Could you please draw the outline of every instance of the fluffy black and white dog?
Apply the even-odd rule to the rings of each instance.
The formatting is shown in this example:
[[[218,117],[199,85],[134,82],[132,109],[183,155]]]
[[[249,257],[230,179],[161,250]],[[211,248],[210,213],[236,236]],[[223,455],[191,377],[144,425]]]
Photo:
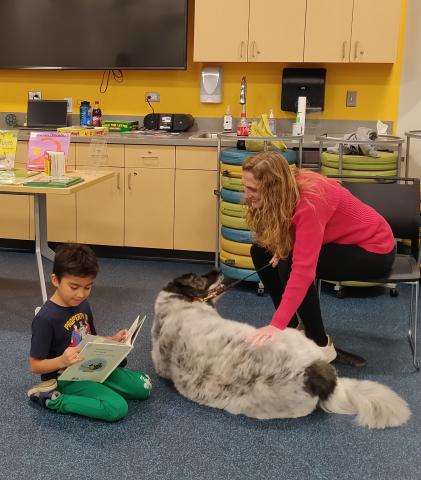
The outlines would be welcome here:
[[[155,305],[155,314],[152,330],[152,358],[156,372],[161,376],[172,381],[179,393],[191,400],[207,406],[223,409],[233,414],[241,414],[259,419],[290,418],[308,415],[318,406],[327,412],[356,415],[357,424],[371,428],[381,428],[399,426],[406,422],[410,416],[410,411],[406,402],[388,387],[372,381],[363,381],[337,377],[335,369],[323,360],[323,355],[316,344],[294,329],[288,328],[279,332],[273,341],[263,346],[253,346],[245,340],[253,333],[254,327],[246,324],[222,318],[210,302],[199,301],[207,296],[208,290],[215,287],[218,275],[215,271],[206,275],[186,274],[169,283],[158,295]]]

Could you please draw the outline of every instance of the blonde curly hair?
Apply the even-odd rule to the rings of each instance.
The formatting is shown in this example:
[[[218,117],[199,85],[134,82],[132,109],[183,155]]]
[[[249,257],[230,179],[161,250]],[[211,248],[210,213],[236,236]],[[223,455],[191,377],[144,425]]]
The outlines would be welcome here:
[[[271,151],[267,151],[249,157],[245,160],[242,169],[251,173],[259,185],[259,191],[262,203],[259,208],[255,208],[246,200],[248,207],[246,218],[249,226],[253,233],[255,243],[265,248],[280,259],[286,259],[292,250],[294,241],[294,234],[292,226],[292,219],[301,194],[305,190],[317,195],[318,191],[316,177],[324,178],[317,174],[307,171],[299,177],[301,182],[297,182],[297,176],[303,171],[290,165],[281,154]]]

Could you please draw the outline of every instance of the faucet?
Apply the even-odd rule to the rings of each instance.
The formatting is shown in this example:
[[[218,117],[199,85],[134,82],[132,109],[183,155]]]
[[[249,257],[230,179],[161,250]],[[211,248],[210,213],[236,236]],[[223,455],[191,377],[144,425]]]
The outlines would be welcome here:
[[[246,78],[247,77],[243,76],[241,82],[240,95],[241,113],[244,114],[246,113],[246,91],[247,89]]]

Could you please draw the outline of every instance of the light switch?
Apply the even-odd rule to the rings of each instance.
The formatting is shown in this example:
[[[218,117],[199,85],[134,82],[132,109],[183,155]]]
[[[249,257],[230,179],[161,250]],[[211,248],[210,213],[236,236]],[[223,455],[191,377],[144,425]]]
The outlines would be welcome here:
[[[355,91],[347,91],[346,102],[346,106],[349,107],[356,107],[357,103],[357,92]]]

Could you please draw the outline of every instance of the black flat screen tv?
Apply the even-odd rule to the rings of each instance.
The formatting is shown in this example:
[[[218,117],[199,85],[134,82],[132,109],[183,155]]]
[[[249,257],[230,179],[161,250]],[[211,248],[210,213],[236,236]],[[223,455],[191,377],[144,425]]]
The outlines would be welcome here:
[[[187,45],[187,20],[188,0],[0,0],[0,69],[90,69],[94,70],[121,69],[163,69],[174,70],[186,68]]]

